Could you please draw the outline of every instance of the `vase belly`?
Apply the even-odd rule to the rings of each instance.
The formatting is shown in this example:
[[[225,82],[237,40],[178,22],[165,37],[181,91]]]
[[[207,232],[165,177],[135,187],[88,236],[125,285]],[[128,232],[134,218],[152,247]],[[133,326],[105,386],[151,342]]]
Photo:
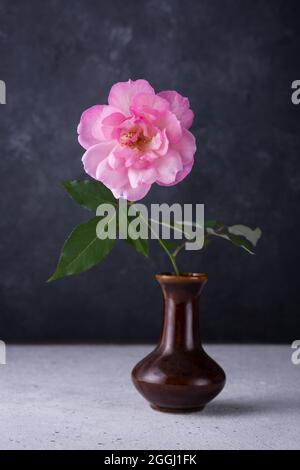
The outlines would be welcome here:
[[[226,378],[223,370],[204,350],[201,343],[199,331],[198,308],[198,299],[207,278],[204,274],[197,277],[179,276],[183,279],[171,279],[163,275],[156,277],[162,286],[164,297],[164,321],[159,345],[135,366],[132,372],[132,379],[135,386],[144,398],[149,401],[152,407],[161,411],[178,412],[190,411],[203,409],[205,405],[216,397],[224,387]]]

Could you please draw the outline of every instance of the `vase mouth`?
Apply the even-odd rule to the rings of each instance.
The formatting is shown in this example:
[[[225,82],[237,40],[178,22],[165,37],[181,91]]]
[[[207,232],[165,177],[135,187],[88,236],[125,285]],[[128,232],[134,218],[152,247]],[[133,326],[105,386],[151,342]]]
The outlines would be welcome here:
[[[205,282],[209,279],[208,278],[207,274],[203,273],[184,272],[177,275],[175,273],[169,272],[162,272],[164,273],[159,273],[155,276],[158,281],[161,281],[165,283],[172,282],[172,283],[177,282],[201,282],[201,283]]]

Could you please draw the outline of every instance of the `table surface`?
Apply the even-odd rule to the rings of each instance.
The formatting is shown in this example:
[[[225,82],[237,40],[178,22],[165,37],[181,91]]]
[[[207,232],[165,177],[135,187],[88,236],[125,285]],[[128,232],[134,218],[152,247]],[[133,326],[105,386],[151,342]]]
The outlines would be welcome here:
[[[292,348],[288,345],[275,346],[267,345],[252,346],[228,345],[206,346],[206,351],[223,366],[227,375],[227,384],[222,393],[201,412],[181,415],[162,413],[152,410],[145,400],[136,392],[129,378],[133,365],[151,350],[152,346],[8,346],[6,364],[0,366],[0,449],[100,449],[111,450],[134,449],[157,450],[196,449],[300,449],[300,365],[293,365],[291,360]]]

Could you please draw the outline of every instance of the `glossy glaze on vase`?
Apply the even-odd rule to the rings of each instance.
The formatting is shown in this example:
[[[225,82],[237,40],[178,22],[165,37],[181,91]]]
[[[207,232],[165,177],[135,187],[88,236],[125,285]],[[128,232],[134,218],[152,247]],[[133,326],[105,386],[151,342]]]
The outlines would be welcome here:
[[[190,411],[202,409],[205,405],[220,393],[225,383],[225,374],[221,367],[205,353],[201,344],[199,329],[198,300],[201,292],[207,280],[207,276],[203,274],[192,274],[186,273],[179,276],[171,274],[158,274],[156,278],[161,286],[164,299],[164,321],[160,341],[156,349],[136,365],[132,372],[132,379],[137,389],[150,403],[152,407],[161,411],[178,412]]]

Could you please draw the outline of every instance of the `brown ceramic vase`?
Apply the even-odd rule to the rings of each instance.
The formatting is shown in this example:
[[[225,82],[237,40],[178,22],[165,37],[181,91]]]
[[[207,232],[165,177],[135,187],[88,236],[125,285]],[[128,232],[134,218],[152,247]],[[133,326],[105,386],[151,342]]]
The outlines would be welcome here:
[[[200,294],[207,280],[206,274],[196,273],[183,273],[178,276],[166,273],[155,275],[162,289],[164,301],[164,318],[162,331],[159,344],[153,351],[136,365],[132,372],[132,379],[135,386],[144,398],[149,401],[152,407],[160,411],[173,412],[186,412],[200,410],[220,393],[225,383],[225,373],[217,363],[207,355],[202,346],[199,331],[198,303]]]

